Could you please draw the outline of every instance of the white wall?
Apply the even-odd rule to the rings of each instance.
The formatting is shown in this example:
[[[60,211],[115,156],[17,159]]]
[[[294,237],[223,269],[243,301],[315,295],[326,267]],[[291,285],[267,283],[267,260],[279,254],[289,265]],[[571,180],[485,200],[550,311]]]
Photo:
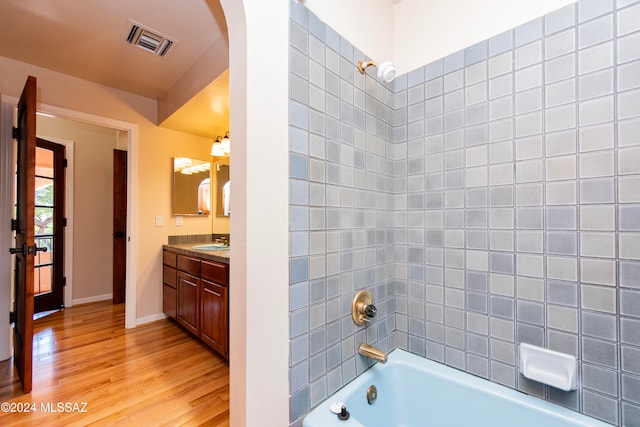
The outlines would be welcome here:
[[[394,8],[393,38],[394,42],[393,55],[399,74],[405,73],[498,34],[576,1],[576,0],[495,0],[488,1],[469,0],[402,0]]]
[[[572,0],[425,0],[307,0],[303,3],[319,17],[362,51],[377,61],[390,60],[395,62],[398,74],[402,74],[467,47],[576,1]]]
[[[367,55],[374,60],[379,62],[390,60],[393,56],[393,3],[389,0],[307,0],[301,2],[342,36]]]
[[[231,133],[235,142],[244,140],[245,144],[234,142],[230,171],[233,185],[231,227],[230,310],[230,425],[235,426],[287,426],[289,417],[288,390],[288,107],[289,1],[221,0],[229,28]],[[268,145],[264,143],[265,128],[270,136]]]

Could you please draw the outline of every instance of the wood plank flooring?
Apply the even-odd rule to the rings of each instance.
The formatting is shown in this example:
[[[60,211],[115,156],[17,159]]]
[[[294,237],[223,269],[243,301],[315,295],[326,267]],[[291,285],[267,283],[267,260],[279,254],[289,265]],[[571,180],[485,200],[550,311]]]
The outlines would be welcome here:
[[[229,426],[229,369],[225,360],[170,320],[162,320],[128,330],[124,328],[124,304],[114,305],[109,302],[100,302],[73,307],[37,320],[34,330],[33,389],[31,393],[23,395],[18,377],[11,360],[0,363],[0,425],[5,426],[170,426]],[[26,404],[37,411],[26,413],[6,412],[8,403],[9,409],[17,409]]]

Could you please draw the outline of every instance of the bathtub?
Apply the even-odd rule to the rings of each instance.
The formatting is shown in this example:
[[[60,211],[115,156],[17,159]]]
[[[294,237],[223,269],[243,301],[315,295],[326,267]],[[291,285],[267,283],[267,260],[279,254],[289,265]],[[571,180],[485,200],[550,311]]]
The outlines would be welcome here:
[[[377,364],[341,389],[307,414],[303,421],[303,427],[328,427],[332,426],[365,427],[459,427],[465,426],[482,427],[548,427],[606,426],[610,425],[568,409],[412,354],[399,348],[390,353],[387,364]],[[351,416],[345,421],[339,420],[336,414],[331,412],[330,407],[333,402],[343,402]],[[377,388],[377,398],[370,405],[367,401],[367,390],[372,384]]]

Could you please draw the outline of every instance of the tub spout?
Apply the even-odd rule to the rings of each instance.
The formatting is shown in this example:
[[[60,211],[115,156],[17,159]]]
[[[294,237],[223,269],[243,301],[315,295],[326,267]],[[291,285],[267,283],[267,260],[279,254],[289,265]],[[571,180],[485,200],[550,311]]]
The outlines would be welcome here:
[[[358,353],[362,355],[377,361],[381,363],[387,363],[387,353],[373,346],[362,343],[359,348]]]

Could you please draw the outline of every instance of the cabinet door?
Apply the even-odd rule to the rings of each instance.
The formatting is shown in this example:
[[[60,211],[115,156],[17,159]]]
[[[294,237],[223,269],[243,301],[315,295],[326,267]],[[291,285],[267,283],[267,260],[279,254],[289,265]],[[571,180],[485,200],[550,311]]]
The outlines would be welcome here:
[[[200,294],[199,290],[200,286],[200,279],[184,272],[178,270],[177,297],[177,307],[176,320],[194,334],[199,336],[199,316]]]
[[[201,339],[226,358],[228,357],[228,332],[227,287],[206,280],[202,280],[201,307]]]
[[[167,316],[171,318],[176,319],[177,290],[176,289],[163,283],[163,311]]]

